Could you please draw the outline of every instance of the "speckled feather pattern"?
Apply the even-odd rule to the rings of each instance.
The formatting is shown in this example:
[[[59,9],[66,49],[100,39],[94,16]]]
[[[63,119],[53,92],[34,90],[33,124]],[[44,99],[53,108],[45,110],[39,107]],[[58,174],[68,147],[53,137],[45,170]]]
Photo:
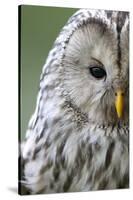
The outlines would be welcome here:
[[[129,17],[127,12],[108,11],[100,10],[81,9],[72,16],[64,27],[57,38],[43,68],[40,80],[40,85],[35,112],[30,120],[25,140],[22,146],[21,160],[23,164],[21,182],[22,186],[21,194],[27,194],[51,193],[62,192],[75,192],[95,190],[125,188],[129,188],[129,128],[128,123],[129,119],[128,102],[128,47]],[[85,70],[82,66],[86,66],[91,58],[87,56],[91,54],[99,56],[99,52],[104,51],[104,47],[106,49],[105,54],[106,58],[103,60],[109,68],[110,78],[104,87],[102,82],[93,84],[93,80],[88,80],[88,76]],[[126,98],[125,102],[126,110],[122,121],[118,121],[112,102],[113,96],[113,87],[116,87],[121,84],[126,90]],[[93,96],[92,91],[96,91]],[[78,65],[80,70],[77,70]]]

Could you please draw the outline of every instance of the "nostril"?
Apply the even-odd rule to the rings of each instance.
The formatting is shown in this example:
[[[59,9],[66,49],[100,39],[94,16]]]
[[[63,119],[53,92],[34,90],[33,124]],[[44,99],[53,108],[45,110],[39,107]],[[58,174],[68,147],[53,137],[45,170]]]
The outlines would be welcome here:
[[[124,96],[124,92],[120,92],[119,94],[122,95],[120,96]],[[115,92],[115,96],[119,95],[118,94],[117,92]]]

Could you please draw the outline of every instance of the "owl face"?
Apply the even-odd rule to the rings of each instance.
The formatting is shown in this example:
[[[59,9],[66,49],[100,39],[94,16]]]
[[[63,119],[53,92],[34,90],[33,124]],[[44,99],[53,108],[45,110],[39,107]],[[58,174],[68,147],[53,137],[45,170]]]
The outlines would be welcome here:
[[[109,26],[103,23],[99,20],[92,21],[85,23],[76,30],[72,35],[65,50],[65,52],[62,64],[63,66],[63,79],[64,87],[68,95],[74,104],[83,112],[87,114],[89,119],[93,121],[108,123],[115,123],[122,122],[127,123],[129,110],[128,105],[128,73],[129,69],[128,54],[128,24],[125,19],[120,31],[118,31],[118,27],[116,23],[112,22]]]

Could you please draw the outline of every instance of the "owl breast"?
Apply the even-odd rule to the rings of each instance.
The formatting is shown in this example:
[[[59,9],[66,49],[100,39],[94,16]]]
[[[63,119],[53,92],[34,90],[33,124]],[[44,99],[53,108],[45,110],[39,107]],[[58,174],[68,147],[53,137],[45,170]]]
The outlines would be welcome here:
[[[75,139],[72,146],[71,151],[67,152],[66,153],[67,160],[70,166],[74,166],[70,176],[75,182],[72,181],[72,185],[68,185],[70,186],[69,190],[72,191],[74,190],[74,186],[76,191],[81,191],[81,187],[83,191],[93,190],[108,189],[124,188],[128,187],[128,175],[129,177],[128,170],[129,172],[128,165],[128,130],[126,127],[119,130],[116,128],[108,127],[104,129],[100,129],[93,126],[89,126],[89,131],[85,130],[85,134],[81,134],[77,140]]]
[[[29,190],[30,188],[32,194],[39,193],[67,192],[75,192],[84,191],[105,189],[128,188],[129,181],[128,179],[129,175],[128,146],[128,127],[98,126],[94,124],[88,124],[88,122],[85,122],[81,130],[76,124],[75,126],[75,121],[71,121],[69,117],[65,122],[67,125],[67,129],[63,126],[64,122],[60,119],[60,126],[58,120],[53,122],[50,132],[51,133],[47,138],[46,135],[48,127],[48,122],[45,130],[45,134],[38,138],[32,138],[32,143],[34,139],[34,143],[30,148],[31,158],[27,153],[29,161],[25,166],[25,175],[28,183],[34,182],[34,184],[28,184]]]

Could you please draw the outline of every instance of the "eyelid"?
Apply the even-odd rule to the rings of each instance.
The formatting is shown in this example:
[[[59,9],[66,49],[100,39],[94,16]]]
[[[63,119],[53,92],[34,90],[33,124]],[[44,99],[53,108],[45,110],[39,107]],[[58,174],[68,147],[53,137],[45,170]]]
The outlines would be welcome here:
[[[94,61],[96,62],[90,66],[92,66],[96,65],[96,64],[100,67],[104,69],[104,64],[103,66],[102,62],[97,59],[93,57],[90,58]]]

